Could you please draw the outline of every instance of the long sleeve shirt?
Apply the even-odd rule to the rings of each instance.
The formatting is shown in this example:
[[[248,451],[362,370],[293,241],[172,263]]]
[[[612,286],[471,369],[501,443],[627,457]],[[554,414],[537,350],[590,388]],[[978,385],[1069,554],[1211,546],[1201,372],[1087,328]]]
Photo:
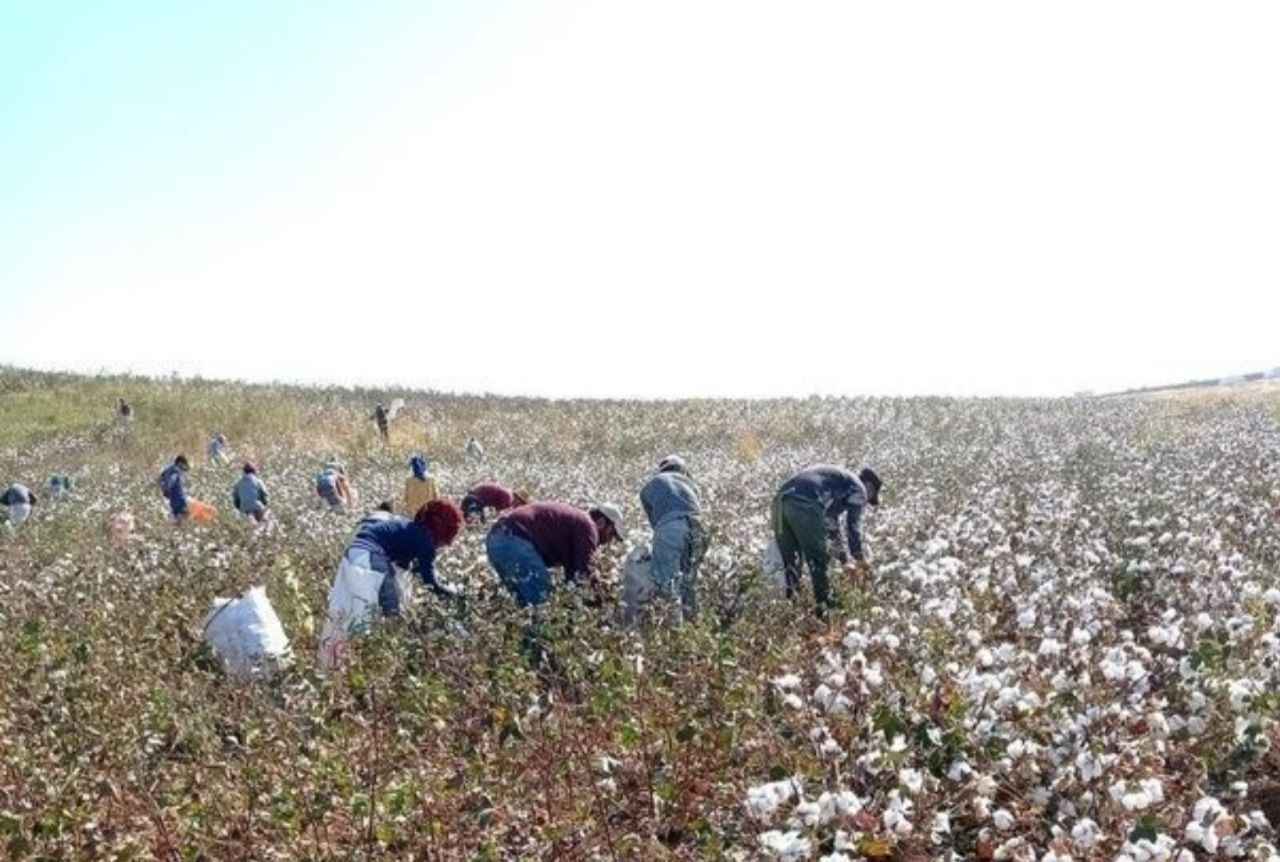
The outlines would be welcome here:
[[[406,510],[410,516],[414,516],[421,507],[437,499],[439,495],[436,481],[434,477],[428,476],[422,479],[412,476],[406,480],[404,492]]]
[[[784,483],[779,491],[780,497],[794,497],[810,500],[820,505],[828,522],[838,531],[838,521],[841,515],[845,516],[849,555],[860,562],[865,556],[861,533],[861,518],[868,499],[865,487],[856,475],[840,467],[828,465],[813,465],[801,471]]]
[[[504,525],[514,534],[527,540],[533,544],[548,567],[562,566],[567,580],[573,581],[582,576],[590,576],[593,556],[599,544],[599,536],[596,526],[587,512],[566,504],[551,502],[539,502],[511,509],[496,523],[495,530]]]
[[[493,509],[499,512],[506,511],[514,506],[514,496],[511,490],[497,483],[486,482],[475,485],[467,492],[467,496],[473,498],[484,507]]]
[[[32,493],[26,486],[19,483],[14,483],[7,488],[0,497],[0,505],[9,506],[26,504],[29,505],[32,500]]]
[[[414,570],[426,585],[434,591],[442,590],[435,577],[434,566],[436,548],[427,530],[406,518],[393,516],[382,518],[367,518],[358,525],[356,535],[350,545],[384,557],[390,562],[401,568]]]
[[[174,515],[181,515],[186,513],[188,506],[188,498],[185,487],[185,472],[175,464],[170,464],[162,473],[159,480],[160,490],[169,502],[171,510]]]
[[[268,505],[268,495],[265,485],[255,474],[245,474],[237,483],[233,489],[232,500],[236,509],[245,514],[251,513],[259,503],[264,507]]]
[[[691,478],[681,473],[667,471],[655,474],[645,485],[640,492],[641,502],[651,527],[655,528],[661,523],[669,518],[688,516],[698,516],[701,512],[701,506],[699,490]]]

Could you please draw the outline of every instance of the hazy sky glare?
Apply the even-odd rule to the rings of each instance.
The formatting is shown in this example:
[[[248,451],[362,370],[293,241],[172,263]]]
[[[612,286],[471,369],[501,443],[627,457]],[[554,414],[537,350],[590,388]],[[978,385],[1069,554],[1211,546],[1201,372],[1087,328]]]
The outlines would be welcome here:
[[[1280,275],[1280,6],[1270,2],[887,3],[617,2],[108,4],[0,1],[0,360],[23,365],[408,385],[549,395],[1052,394],[1172,381],[1280,366],[1276,329]]]

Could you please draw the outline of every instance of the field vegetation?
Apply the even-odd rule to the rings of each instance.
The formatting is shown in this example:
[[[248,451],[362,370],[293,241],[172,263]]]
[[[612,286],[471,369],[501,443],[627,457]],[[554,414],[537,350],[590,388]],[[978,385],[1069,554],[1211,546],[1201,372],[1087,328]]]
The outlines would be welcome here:
[[[1275,858],[1280,812],[1280,752],[1277,741],[1280,581],[1280,414],[1272,397],[1095,400],[811,399],[758,402],[572,402],[35,373],[0,369],[0,479],[41,487],[53,472],[74,478],[72,498],[46,506],[0,545],[0,853],[9,859],[1011,859],[1015,860]],[[615,607],[561,588],[548,614],[546,660],[533,666],[520,649],[525,620],[484,562],[482,529],[469,530],[439,558],[442,573],[465,587],[465,599],[449,607],[424,596],[407,617],[364,638],[341,673],[320,675],[314,653],[337,560],[357,517],[319,510],[311,481],[324,458],[344,459],[365,504],[399,496],[410,454],[427,453],[450,496],[490,477],[548,500],[618,502],[637,542],[646,538],[637,490],[661,455],[684,455],[703,489],[713,544],[702,577],[702,619],[682,628],[622,632]],[[886,481],[883,505],[865,522],[874,573],[860,582],[838,581],[843,606],[825,625],[815,620],[809,599],[782,600],[759,569],[771,493],[789,473],[812,462],[873,465]],[[293,665],[267,683],[228,678],[199,638],[211,601],[263,584],[292,641]],[[274,524],[259,531],[227,511],[237,465],[209,465],[203,447],[220,430],[239,458],[254,460],[271,491]],[[192,492],[223,509],[216,525],[180,529],[169,523],[154,478],[179,451],[193,457]],[[368,417],[374,403],[400,396],[408,403],[384,446]],[[125,510],[138,522],[132,541],[113,545],[105,524]],[[626,548],[610,548],[600,563],[614,589]],[[112,416],[117,396],[136,408],[128,428]],[[462,453],[472,435],[486,446],[483,461]]]

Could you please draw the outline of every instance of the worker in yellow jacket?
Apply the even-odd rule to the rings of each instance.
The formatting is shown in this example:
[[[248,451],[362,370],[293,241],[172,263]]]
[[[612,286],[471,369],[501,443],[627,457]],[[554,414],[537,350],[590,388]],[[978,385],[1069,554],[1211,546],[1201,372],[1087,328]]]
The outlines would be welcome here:
[[[410,517],[414,516],[420,508],[439,498],[438,488],[434,477],[429,474],[427,460],[420,455],[416,455],[411,458],[409,463],[413,474],[406,481],[404,494],[406,511]]]

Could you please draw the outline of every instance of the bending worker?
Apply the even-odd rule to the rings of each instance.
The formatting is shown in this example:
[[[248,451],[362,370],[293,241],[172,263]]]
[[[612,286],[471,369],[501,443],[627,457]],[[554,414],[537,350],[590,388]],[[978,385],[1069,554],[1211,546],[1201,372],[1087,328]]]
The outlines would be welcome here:
[[[860,523],[865,505],[878,506],[882,482],[871,468],[863,468],[857,476],[843,468],[829,465],[814,465],[798,472],[781,486],[772,503],[772,520],[775,536],[785,566],[788,597],[792,596],[799,582],[801,556],[808,565],[819,617],[825,617],[827,609],[834,605],[827,574],[828,562],[827,540],[831,531],[838,531],[839,517],[845,517],[849,556],[856,562],[849,565],[852,570],[867,570]]]
[[[616,506],[601,503],[587,511],[563,503],[537,502],[512,509],[499,518],[486,537],[487,558],[503,584],[513,595],[521,607],[543,604],[554,589],[549,569],[562,566],[567,583],[586,580],[594,587],[593,558],[598,547],[621,538],[624,530],[621,512]]]

